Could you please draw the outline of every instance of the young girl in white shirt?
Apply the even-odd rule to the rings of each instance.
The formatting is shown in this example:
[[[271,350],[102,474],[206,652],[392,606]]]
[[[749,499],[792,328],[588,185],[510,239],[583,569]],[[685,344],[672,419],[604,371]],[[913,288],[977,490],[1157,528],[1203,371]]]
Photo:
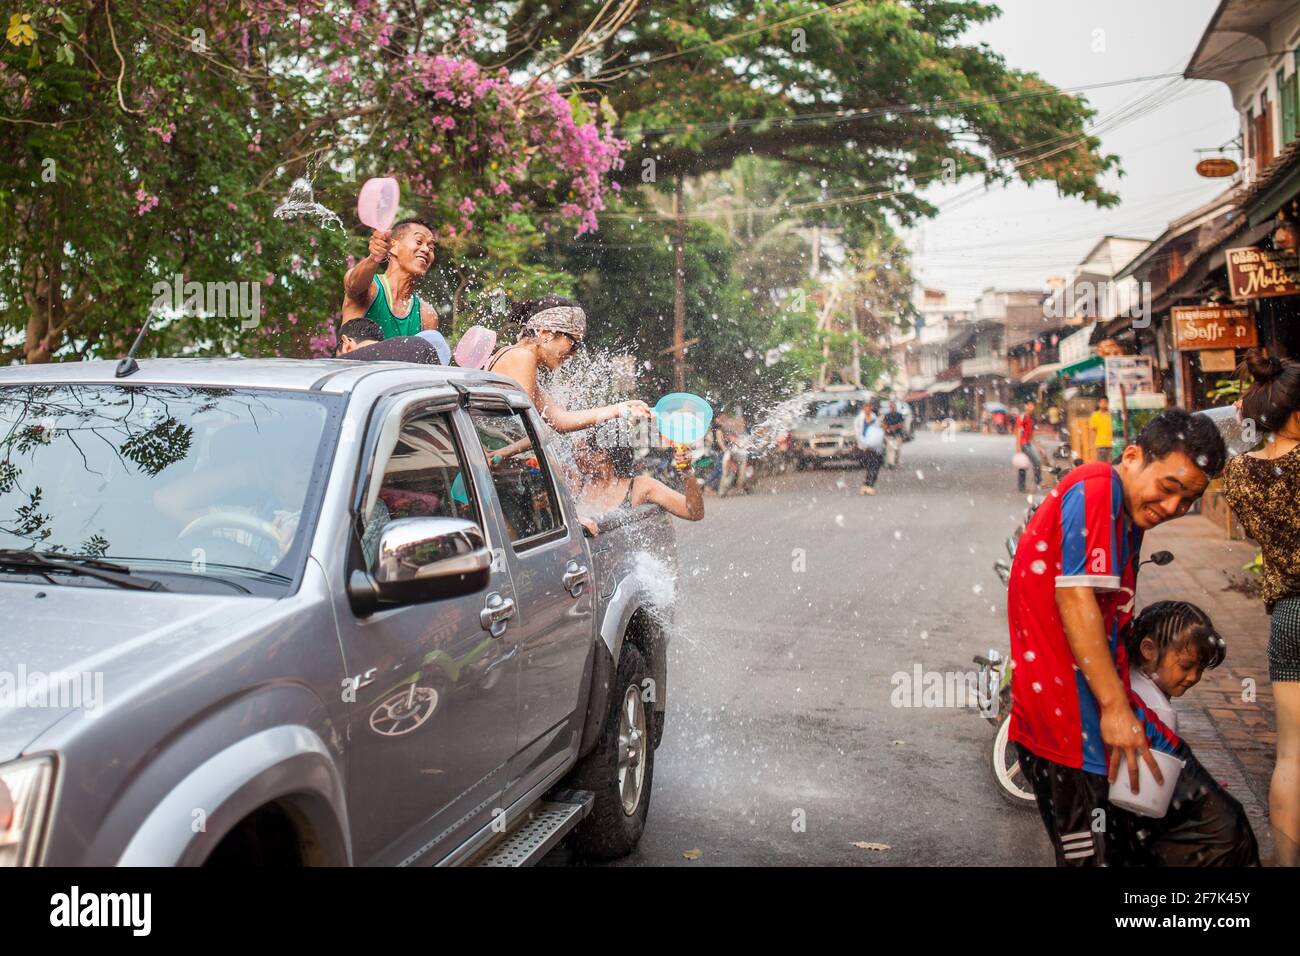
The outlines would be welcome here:
[[[1136,618],[1126,641],[1130,671],[1130,686],[1158,718],[1176,733],[1177,717],[1170,700],[1181,696],[1200,680],[1205,670],[1217,667],[1226,657],[1226,644],[1205,612],[1191,603],[1179,601],[1161,601],[1148,606]]]
[[[1156,819],[1135,816],[1115,806],[1110,807],[1111,826],[1117,839],[1126,845],[1127,866],[1201,867],[1259,865],[1258,846],[1243,808],[1198,761],[1185,740],[1178,739],[1175,753],[1184,763],[1166,816]],[[1150,712],[1176,735],[1178,720],[1170,699],[1180,697],[1200,680],[1205,670],[1219,666],[1226,657],[1226,645],[1206,613],[1189,602],[1161,601],[1146,607],[1136,618],[1124,640],[1130,668],[1130,687]]]

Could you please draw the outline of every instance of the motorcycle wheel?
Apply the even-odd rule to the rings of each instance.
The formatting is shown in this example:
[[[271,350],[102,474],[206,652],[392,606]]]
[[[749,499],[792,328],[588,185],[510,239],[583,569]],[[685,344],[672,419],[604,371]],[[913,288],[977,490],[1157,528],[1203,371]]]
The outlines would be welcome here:
[[[990,766],[1000,794],[1009,802],[1023,809],[1036,809],[1036,797],[1028,779],[1020,766],[1018,754],[1009,737],[1009,713],[1000,721],[992,748]]]

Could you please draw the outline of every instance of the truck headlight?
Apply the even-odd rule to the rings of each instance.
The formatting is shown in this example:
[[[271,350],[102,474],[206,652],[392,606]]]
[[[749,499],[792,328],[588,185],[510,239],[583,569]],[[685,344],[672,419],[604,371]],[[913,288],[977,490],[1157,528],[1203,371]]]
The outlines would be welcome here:
[[[54,781],[54,761],[49,756],[24,759],[0,765],[0,867],[34,866],[38,860],[45,833],[51,794]]]

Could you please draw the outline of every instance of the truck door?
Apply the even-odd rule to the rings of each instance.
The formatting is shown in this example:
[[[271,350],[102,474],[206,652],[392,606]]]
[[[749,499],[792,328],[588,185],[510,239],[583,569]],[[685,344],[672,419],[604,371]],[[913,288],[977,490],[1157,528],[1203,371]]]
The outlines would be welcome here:
[[[528,412],[503,406],[499,409],[476,407],[469,412],[490,467],[506,538],[505,559],[513,581],[520,622],[503,638],[518,660],[519,699],[518,754],[511,770],[512,783],[518,782],[511,796],[520,795],[559,768],[576,748],[585,716],[587,682],[593,648],[593,577],[577,517],[565,513],[565,499],[557,492],[557,479]]]
[[[360,863],[386,864],[434,860],[487,824],[504,790],[507,765],[516,748],[517,685],[509,666],[514,649],[495,637],[481,616],[488,595],[508,588],[508,571],[495,566],[486,592],[380,611],[359,619],[343,604],[339,624],[353,678],[349,799],[355,858]],[[454,399],[423,404],[404,402],[376,424],[371,455],[356,508],[352,562],[373,566],[380,532],[387,521],[418,516],[456,517],[478,522],[490,547],[499,547],[495,522],[484,520],[487,508],[453,425]]]

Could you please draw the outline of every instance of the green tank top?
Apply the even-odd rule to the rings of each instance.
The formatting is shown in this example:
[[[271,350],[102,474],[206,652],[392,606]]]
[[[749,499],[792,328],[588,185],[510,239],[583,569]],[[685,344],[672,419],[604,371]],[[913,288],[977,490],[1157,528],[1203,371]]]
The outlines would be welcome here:
[[[376,275],[373,280],[378,289],[378,293],[370,305],[364,317],[377,323],[382,330],[386,339],[402,336],[410,336],[418,334],[421,330],[420,303],[418,296],[413,295],[410,310],[405,317],[398,317],[394,315],[389,304],[386,287]]]

